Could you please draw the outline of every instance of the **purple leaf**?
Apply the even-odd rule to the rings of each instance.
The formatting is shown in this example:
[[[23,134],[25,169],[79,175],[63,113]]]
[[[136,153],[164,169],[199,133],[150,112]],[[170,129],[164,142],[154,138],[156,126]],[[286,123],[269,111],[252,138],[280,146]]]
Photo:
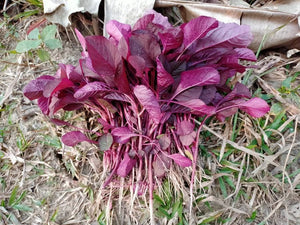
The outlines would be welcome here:
[[[113,144],[113,136],[109,133],[105,134],[104,134],[99,138],[98,142],[99,144],[99,148],[101,151],[105,151],[110,149],[112,144]]]
[[[163,177],[165,174],[166,170],[170,168],[171,160],[171,159],[167,157],[162,153],[158,153],[152,164],[154,172],[154,175],[157,177]]]
[[[160,33],[158,34],[162,43],[163,49],[163,53],[165,53],[169,51],[177,48],[181,46],[183,39],[183,33],[181,29],[172,27],[166,30],[162,33]]]
[[[115,85],[114,80],[114,76],[116,69],[117,65],[121,62],[121,58],[119,54],[118,55],[118,50],[116,46],[111,42],[102,36],[88,36],[90,37],[86,37],[86,40],[87,50],[92,63],[92,65],[95,71],[105,80],[108,85],[114,87]]]
[[[219,121],[224,122],[224,120],[228,117],[232,116],[233,115],[238,111],[238,107],[230,107],[232,108],[228,108],[217,113],[216,116],[216,117]]]
[[[199,98],[206,104],[210,104],[215,98],[216,92],[217,92],[217,88],[215,86],[211,85],[209,86],[207,86],[203,87],[201,94]]]
[[[270,108],[266,101],[265,101],[262,99],[255,97],[241,104],[239,104],[239,108],[247,113],[251,116],[255,118],[258,118],[264,116],[268,111],[269,113]]]
[[[24,87],[23,92],[26,97],[31,100],[33,100],[39,98],[43,96],[43,92],[45,89],[46,85],[50,82],[55,79],[53,76],[43,76],[31,81]]]
[[[71,126],[71,124],[70,123],[63,120],[58,119],[54,118],[52,118],[49,120],[58,126]]]
[[[118,42],[120,41],[123,36],[126,39],[124,40],[128,40],[128,39],[130,35],[131,30],[131,26],[127,24],[123,24],[115,20],[110,20],[105,26],[107,33],[112,37]]]
[[[202,16],[195,18],[190,21],[189,22],[182,25],[181,26],[182,29],[184,34],[184,38],[183,41],[185,48],[187,48],[192,45],[195,41],[203,37],[211,30],[217,27],[218,25],[218,21],[211,17]]]
[[[235,100],[227,101],[218,106],[217,107],[217,111],[216,115],[217,119],[223,122],[225,119],[226,118],[233,115],[234,114],[238,111],[239,104],[241,104],[246,101],[243,99],[237,99]]]
[[[113,126],[102,118],[98,118],[98,122],[103,126],[104,132],[109,132],[107,131],[114,128],[114,126]]]
[[[154,14],[147,14],[145,15],[139,19],[137,21],[133,27],[133,30],[146,30],[148,25],[150,24],[148,23],[152,23],[152,21],[154,18]]]
[[[69,88],[74,86],[73,82],[72,82],[67,78],[64,78],[60,79],[55,79],[50,82],[47,83],[43,92],[44,97],[48,97],[47,98],[51,96],[55,93],[64,89]]]
[[[203,50],[203,49],[207,49],[212,47],[217,48],[215,47],[232,48],[244,48],[246,47],[250,44],[252,40],[252,36],[250,31],[250,27],[245,25],[240,25],[232,23],[224,24],[226,23],[219,23],[219,26],[215,29],[210,32],[207,36],[201,39],[199,39],[195,42],[193,44],[189,50],[189,55],[194,54]]]
[[[144,59],[142,57],[138,56],[132,56],[132,55],[128,57],[128,61],[136,71],[136,76],[141,77],[143,77],[145,68],[146,68],[146,64]]]
[[[172,27],[172,25],[168,22],[168,18],[163,16],[159,13],[153,10],[149,10],[146,15],[139,19],[136,23],[133,28],[133,30],[148,30],[152,32],[153,33],[157,33],[161,30],[164,30]]]
[[[172,98],[176,96],[180,93],[192,87],[197,86],[211,85],[214,84],[214,85],[218,84],[220,80],[220,76],[217,70],[211,67],[201,67],[196,69],[192,70],[185,71],[181,73],[181,79],[179,84]]]
[[[53,96],[50,98],[51,100],[48,106],[48,115],[52,115],[51,116],[60,109],[67,107],[68,105],[72,105],[73,107],[74,103],[76,105],[75,109],[76,109],[82,106],[81,105],[79,101],[73,97],[72,93],[68,93],[62,96],[58,96],[60,97]]]
[[[115,76],[115,83],[119,91],[125,94],[130,94],[131,92],[130,86],[129,83],[127,76],[127,72],[126,70],[125,63],[122,59],[122,61],[117,68],[117,70]]]
[[[129,154],[126,152],[124,155],[124,157],[120,163],[117,170],[117,174],[122,177],[126,177],[131,171],[132,169],[135,165],[137,160],[135,159],[130,158]]]
[[[253,51],[247,48],[235,48],[234,51],[236,52],[236,56],[240,59],[252,61],[256,61],[257,60],[256,56]]]
[[[111,132],[112,136],[113,134],[114,140],[118,143],[123,144],[127,143],[130,139],[132,137],[138,136],[138,134],[136,134],[130,131],[129,128],[125,127],[116,127],[118,128],[114,128]]]
[[[76,83],[76,82],[80,83],[84,82],[84,83],[86,82],[81,70],[81,67],[79,66],[75,67],[71,65],[59,64],[60,67],[56,74],[56,76],[60,77],[61,78],[68,78],[71,82]]]
[[[159,144],[162,150],[165,150],[170,147],[171,141],[170,137],[165,134],[163,134],[159,136],[158,139]]]
[[[168,19],[168,17],[166,17],[159,13],[154,10],[150,10],[146,13],[154,15],[154,17],[152,21],[152,23],[159,25],[165,29],[167,29],[173,27],[169,22]]]
[[[154,123],[159,124],[160,120],[161,120],[162,114],[160,108],[160,106],[154,94],[150,89],[143,85],[138,85],[134,87],[134,93],[137,98],[142,106],[144,107],[149,114]]]
[[[161,53],[161,49],[159,44],[153,35],[148,33],[138,32],[134,32],[136,33],[132,33],[131,37],[129,39],[129,45],[130,51],[132,56],[138,56],[145,60],[145,66],[148,68],[153,68],[155,64],[156,60],[156,57]]]
[[[187,135],[193,132],[194,130],[195,124],[193,124],[193,123],[189,121],[184,120],[179,122],[178,121],[177,126],[176,133],[181,136]]]
[[[105,93],[109,90],[110,90],[108,86],[104,83],[103,82],[99,82],[95,81],[96,82],[89,83],[85,85],[79,89],[75,92],[74,97],[77,99],[83,100],[88,98],[92,96],[94,96],[100,93]]]
[[[180,136],[179,135],[179,139],[184,146],[188,146],[192,144],[195,141],[196,137],[196,132],[194,131],[189,134]]]
[[[168,155],[169,158],[173,159],[175,163],[182,167],[188,167],[192,165],[192,161],[188,158],[182,155],[177,153],[177,154]]]
[[[129,97],[128,97],[125,95],[121,93],[116,92],[112,92],[104,96],[104,99],[111,100],[119,101],[124,102],[130,103],[130,101]]]
[[[86,141],[92,143],[94,143],[95,142],[86,137],[82,132],[78,131],[72,131],[63,135],[61,139],[62,139],[62,141],[65,145],[70,146],[72,147],[81,142]]]
[[[198,99],[191,99],[191,100],[184,102],[177,102],[175,103],[189,108],[190,108],[192,113],[203,116],[204,115],[211,115],[215,114],[216,110],[215,107],[211,106],[207,106],[202,100]]]
[[[156,61],[157,65],[157,79],[158,91],[160,91],[174,83],[174,80],[171,74],[166,71],[163,64],[159,58],[161,57],[157,57]]]
[[[86,52],[86,41],[83,35],[75,28],[75,32],[78,39],[82,47],[84,52]]]
[[[239,64],[239,59],[237,55],[226,55],[218,62],[217,66],[223,68],[225,67],[235,69],[236,73],[237,72],[243,73],[245,71],[246,67],[242,65]]]
[[[203,88],[204,87],[196,86],[191,88],[190,88],[184,91],[177,95],[175,99],[180,102],[188,101],[192,99],[195,99],[200,98]]]
[[[244,85],[241,83],[237,82],[234,87],[232,91],[223,98],[218,104],[224,103],[225,102],[230,101],[236,98],[250,98],[251,96],[249,89]]]
[[[38,100],[38,105],[41,110],[43,113],[43,114],[48,115],[49,113],[49,107],[48,109],[49,103],[49,98],[46,98],[42,96],[42,98],[41,96]]]

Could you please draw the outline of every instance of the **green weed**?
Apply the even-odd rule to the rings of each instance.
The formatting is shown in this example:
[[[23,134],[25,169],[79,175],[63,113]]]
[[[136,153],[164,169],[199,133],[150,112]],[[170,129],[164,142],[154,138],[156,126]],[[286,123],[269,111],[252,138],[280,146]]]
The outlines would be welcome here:
[[[36,28],[30,32],[27,38],[29,38],[27,40],[23,40],[18,43],[16,47],[15,52],[10,52],[13,53],[27,53],[30,55],[36,54],[35,55],[43,62],[49,61],[54,67],[54,64],[50,57],[49,50],[52,50],[57,49],[62,47],[62,44],[60,40],[55,37],[57,32],[57,26],[55,25],[48,25],[41,31],[40,32],[38,28]]]

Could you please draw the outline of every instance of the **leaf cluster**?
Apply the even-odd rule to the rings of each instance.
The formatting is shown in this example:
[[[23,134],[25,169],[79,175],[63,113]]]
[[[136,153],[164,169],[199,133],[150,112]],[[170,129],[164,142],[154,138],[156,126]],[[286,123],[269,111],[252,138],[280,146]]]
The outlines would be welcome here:
[[[28,38],[27,40],[23,40],[19,42],[18,43],[15,50],[19,53],[30,52],[36,52],[38,57],[42,62],[50,60],[50,56],[48,51],[47,50],[47,49],[52,50],[63,47],[62,46],[61,41],[55,37],[57,32],[57,28],[56,25],[49,25],[44,28],[41,32],[36,28],[29,33]]]
[[[70,111],[84,107],[99,115],[98,122],[101,127],[101,132],[87,131],[78,129],[63,135],[62,140],[65,145],[73,146],[84,140],[98,145],[103,154],[103,165],[112,172],[103,185],[108,185],[116,175],[124,177],[132,173],[133,168],[137,168],[136,185],[147,183],[153,189],[153,177],[162,178],[172,165],[172,161],[182,167],[192,166],[195,170],[201,126],[195,126],[195,120],[204,116],[203,123],[210,117],[215,116],[221,121],[241,110],[254,117],[261,117],[270,110],[268,104],[260,98],[253,98],[245,85],[237,82],[233,87],[227,85],[227,80],[239,72],[244,72],[247,68],[240,64],[240,60],[256,61],[256,57],[252,51],[247,48],[251,41],[250,27],[222,23],[213,18],[201,16],[175,28],[160,14],[152,11],[138,20],[133,27],[112,20],[105,26],[110,37],[95,36],[83,37],[77,30],[76,32],[83,49],[82,56],[77,66],[61,64],[55,76],[43,75],[27,84],[24,89],[24,95],[31,100],[38,99],[38,104],[43,113],[51,118],[56,125],[72,126],[67,122],[53,118],[59,109]],[[53,38],[48,32],[39,36],[35,33],[31,35],[36,44],[42,41],[49,44]],[[88,138],[84,132],[94,133],[98,140]]]

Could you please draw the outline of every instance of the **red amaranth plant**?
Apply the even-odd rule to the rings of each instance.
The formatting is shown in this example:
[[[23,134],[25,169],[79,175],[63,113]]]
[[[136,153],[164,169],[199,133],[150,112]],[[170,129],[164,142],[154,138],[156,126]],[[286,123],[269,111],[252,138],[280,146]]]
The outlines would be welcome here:
[[[235,113],[240,109],[253,117],[260,117],[269,111],[269,106],[265,101],[259,98],[251,98],[251,94],[245,85],[238,83],[232,88],[226,86],[226,81],[238,72],[243,73],[247,67],[240,64],[240,60],[256,61],[256,57],[252,51],[247,48],[252,39],[249,27],[232,23],[228,24],[219,22],[213,18],[201,16],[190,21],[178,27],[173,27],[166,18],[152,10],[139,20],[132,28],[128,25],[111,20],[106,27],[110,37],[94,36],[84,37],[77,31],[78,37],[83,48],[82,56],[77,67],[61,64],[55,76],[44,75],[30,82],[24,89],[24,95],[31,100],[38,99],[38,104],[44,114],[52,118],[58,110],[75,110],[83,107],[100,115],[98,121],[102,126],[101,132],[96,133],[98,140],[91,140],[84,134],[78,130],[67,133],[62,138],[63,143],[69,146],[73,146],[82,141],[87,141],[98,144],[104,155],[103,165],[111,172],[104,185],[105,187],[116,176],[125,177],[130,174],[133,168],[137,169],[138,175],[135,179],[135,188],[146,182],[149,186],[150,192],[150,201],[152,201],[153,184],[153,177],[163,177],[173,161],[181,167],[193,166],[193,172],[191,180],[191,192],[193,186],[201,127],[208,117],[215,116],[221,121]],[[195,126],[195,120],[200,117],[204,117],[200,126]],[[58,125],[71,125],[63,121],[52,119]]]

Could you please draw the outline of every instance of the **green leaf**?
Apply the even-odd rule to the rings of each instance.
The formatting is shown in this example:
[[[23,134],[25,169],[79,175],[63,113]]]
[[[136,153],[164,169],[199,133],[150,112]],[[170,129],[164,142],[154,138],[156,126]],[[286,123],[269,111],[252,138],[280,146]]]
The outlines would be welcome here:
[[[99,139],[99,147],[101,151],[104,151],[109,150],[113,142],[113,138],[111,134],[109,133],[102,135]]]
[[[12,204],[15,205],[16,205],[20,203],[25,197],[27,193],[26,191],[23,191],[19,198]]]
[[[47,40],[51,39],[55,39],[55,34],[56,36],[57,29],[56,25],[50,25],[48,26],[47,26],[42,30],[41,35],[41,39],[45,42]]]
[[[44,50],[40,49],[37,51],[38,56],[42,62],[48,61],[50,58],[50,56],[48,52]]]
[[[62,46],[61,41],[57,39],[48,39],[44,41],[45,45],[50,49],[52,50],[54,49],[61,48]]]
[[[272,104],[270,111],[272,113],[276,115],[279,115],[283,110],[283,108],[281,104],[279,103],[276,103]]]
[[[19,204],[15,205],[11,208],[13,208],[21,211],[27,211],[25,212],[32,211],[33,211],[31,208],[25,205]]]
[[[284,88],[289,89],[291,88],[291,83],[293,79],[293,77],[289,77],[282,82],[282,87],[286,87]]]
[[[39,32],[38,28],[36,28],[30,32],[28,36],[28,39],[32,39],[35,40],[39,39]]]
[[[22,41],[21,41],[17,44],[16,49],[17,52],[20,53],[28,52],[30,50],[38,48],[41,43],[41,40],[24,40]]]
[[[8,219],[13,223],[11,224],[17,225],[21,225],[21,224],[18,220],[16,216],[12,213],[11,212],[8,216]]]
[[[49,146],[57,148],[62,148],[62,145],[60,139],[58,137],[54,137],[46,135],[44,135],[44,140],[45,141],[41,142]]]
[[[218,178],[219,182],[220,188],[224,198],[226,198],[228,196],[226,188],[225,183],[222,177],[220,177]]]
[[[26,18],[39,13],[39,10],[28,10],[30,11],[25,11],[14,16],[13,19],[18,20],[16,19],[22,18]]]
[[[42,0],[27,0],[27,2],[31,4],[40,8],[43,8],[43,4]]]
[[[13,188],[15,189],[13,189],[9,199],[9,206],[11,206],[15,203],[16,197],[18,190],[19,187],[17,186],[15,187]]]
[[[232,181],[231,177],[227,176],[225,176],[223,177],[227,184],[228,182],[229,186],[233,188],[234,189],[237,187],[235,186],[233,181]]]
[[[257,213],[258,212],[254,211],[249,218],[246,218],[246,221],[249,223],[253,222],[256,218],[257,214]]]

